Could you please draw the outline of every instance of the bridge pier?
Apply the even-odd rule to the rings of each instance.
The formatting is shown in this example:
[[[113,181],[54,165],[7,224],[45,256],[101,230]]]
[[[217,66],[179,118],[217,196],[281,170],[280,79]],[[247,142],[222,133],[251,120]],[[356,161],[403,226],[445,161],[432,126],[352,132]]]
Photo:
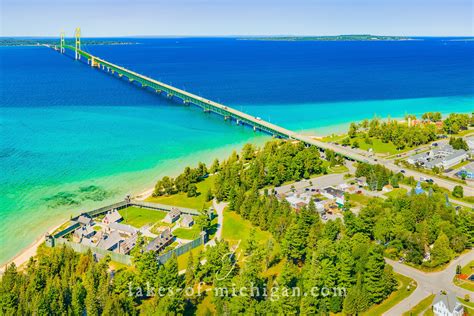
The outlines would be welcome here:
[[[160,94],[162,91],[158,89],[156,89],[156,93]]]
[[[257,127],[255,126],[253,126],[253,131],[256,132],[257,131]]]
[[[236,121],[236,125],[240,125],[240,120],[238,118]]]
[[[225,115],[224,118],[225,121],[227,121],[230,117],[231,116]]]

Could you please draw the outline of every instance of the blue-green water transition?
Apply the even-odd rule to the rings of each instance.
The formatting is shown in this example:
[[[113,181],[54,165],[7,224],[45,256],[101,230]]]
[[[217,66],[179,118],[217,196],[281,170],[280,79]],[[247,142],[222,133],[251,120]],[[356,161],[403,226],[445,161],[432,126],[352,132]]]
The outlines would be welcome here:
[[[117,79],[44,47],[0,47],[0,85],[1,89],[0,136],[1,187],[0,204],[0,262],[5,262],[53,226],[81,211],[123,198],[126,193],[139,193],[153,185],[154,181],[164,174],[175,174],[186,165],[224,156],[248,141],[260,143],[269,138],[242,127],[237,127],[217,117],[204,114],[195,108],[169,102],[152,93]],[[258,41],[221,38],[181,38],[177,39],[133,39],[136,45],[89,46],[84,49],[98,56],[176,86],[245,111],[288,128],[319,135],[337,131],[351,121],[378,116],[402,117],[406,113],[422,113],[427,111],[466,112],[474,110],[474,41],[460,41],[444,38],[397,42],[292,42]]]

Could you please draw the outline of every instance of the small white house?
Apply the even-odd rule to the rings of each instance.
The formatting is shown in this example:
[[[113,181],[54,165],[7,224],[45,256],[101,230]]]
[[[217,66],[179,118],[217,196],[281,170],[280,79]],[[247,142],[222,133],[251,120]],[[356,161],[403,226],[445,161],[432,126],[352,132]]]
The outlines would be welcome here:
[[[170,224],[175,222],[179,219],[181,215],[181,211],[178,209],[174,208],[170,211],[169,211],[163,220],[163,222],[169,223]]]
[[[454,293],[448,293],[446,294],[438,293],[435,298],[433,302],[433,311],[434,315],[439,316],[462,316],[464,313],[464,308],[462,304],[458,301]]]
[[[183,214],[180,224],[180,226],[185,228],[189,228],[193,226],[194,225],[194,221],[193,216],[189,215],[190,214],[185,214],[184,216]]]

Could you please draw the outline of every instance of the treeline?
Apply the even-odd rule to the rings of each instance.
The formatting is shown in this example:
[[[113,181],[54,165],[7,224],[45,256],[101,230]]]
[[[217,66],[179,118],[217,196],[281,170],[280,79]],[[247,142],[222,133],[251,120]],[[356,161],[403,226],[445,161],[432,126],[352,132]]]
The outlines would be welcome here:
[[[395,145],[397,149],[422,145],[437,139],[439,133],[458,134],[461,130],[465,130],[470,126],[474,126],[474,115],[451,113],[443,122],[440,112],[427,112],[422,115],[422,119],[428,124],[419,124],[412,126],[392,120],[385,121],[375,118],[369,121],[367,119],[359,123],[351,123],[348,132],[348,137],[342,140],[342,145],[352,145],[354,147],[359,147],[359,140],[350,141],[356,137],[362,138],[365,143],[371,145],[373,138],[378,139],[385,143],[391,143]],[[442,129],[438,129],[435,125],[429,123],[442,122]],[[407,115],[405,119],[416,119],[415,115]]]
[[[346,228],[346,233],[350,236],[361,233],[369,237],[384,246],[386,254],[395,259],[403,258],[407,261],[416,264],[421,264],[428,267],[435,267],[448,262],[458,253],[474,244],[474,213],[463,210],[456,211],[453,206],[448,204],[443,194],[434,192],[417,195],[413,192],[407,195],[385,200],[377,199],[372,199],[369,204],[356,215],[351,212],[344,212],[344,221]]]
[[[366,182],[370,190],[375,190],[380,191],[385,185],[390,184],[395,188],[399,188],[399,182],[404,178],[403,174],[399,173],[395,174],[390,170],[381,165],[374,165],[366,163],[359,163],[357,166],[355,176],[358,177],[366,177]]]
[[[357,136],[361,137],[366,144],[372,144],[372,138],[378,139],[385,143],[393,143],[397,149],[402,149],[406,147],[411,147],[421,145],[437,139],[436,126],[431,124],[410,126],[400,123],[395,120],[383,121],[377,118],[375,118],[369,121],[365,120],[359,124],[351,123],[348,133],[349,137],[353,138]]]
[[[13,264],[7,267],[1,279],[0,286],[0,314],[5,315],[116,315],[136,314],[133,299],[126,294],[126,284],[120,284],[116,279],[113,283],[109,269],[109,259],[105,259],[99,262],[95,261],[91,253],[81,255],[66,247],[44,249],[45,252],[40,251],[36,259],[30,259],[25,272],[19,272]]]
[[[158,196],[175,194],[181,192],[187,193],[188,197],[192,197],[198,195],[196,184],[204,179],[208,175],[208,171],[206,165],[200,161],[197,168],[186,167],[182,173],[174,179],[170,177],[165,176],[160,180],[156,183],[154,191],[152,196]]]
[[[312,175],[327,173],[327,168],[323,165],[323,161],[320,157],[319,150],[315,147],[306,147],[301,143],[293,143],[285,141],[272,141],[266,143],[264,147],[258,150],[254,146],[249,144],[245,145],[240,156],[235,152],[229,158],[220,165],[220,172],[216,175],[215,184],[215,197],[219,200],[224,200],[237,195],[241,190],[246,191],[251,188],[258,189],[270,184],[276,186],[280,185],[286,181],[308,178]]]
[[[465,130],[470,126],[474,126],[474,113],[472,113],[470,117],[469,114],[463,114],[451,113],[443,122],[443,131],[449,134],[456,134],[460,132],[461,130]]]

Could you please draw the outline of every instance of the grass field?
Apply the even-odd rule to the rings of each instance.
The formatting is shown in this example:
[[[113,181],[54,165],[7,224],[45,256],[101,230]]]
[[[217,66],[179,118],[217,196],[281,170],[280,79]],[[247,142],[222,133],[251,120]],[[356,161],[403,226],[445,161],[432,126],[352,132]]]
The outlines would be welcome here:
[[[390,192],[384,193],[385,196],[394,198],[396,197],[403,196],[407,194],[407,189],[403,188],[395,188]]]
[[[153,224],[162,220],[166,216],[166,212],[162,211],[148,209],[144,208],[134,207],[129,207],[119,211],[123,219],[122,223],[133,226],[139,228],[147,224]]]
[[[418,304],[408,311],[403,314],[403,316],[415,316],[420,314],[424,311],[428,309],[431,305],[435,296],[435,294],[431,294],[418,303]]]
[[[169,196],[151,197],[147,198],[146,201],[151,202],[177,206],[190,208],[200,210],[204,208],[208,208],[212,203],[211,201],[207,202],[205,201],[207,190],[208,192],[209,188],[213,189],[215,176],[210,176],[202,181],[196,184],[199,195],[195,197],[187,197],[186,193],[182,193],[174,194]]]
[[[465,289],[469,290],[474,292],[474,282],[472,281],[464,280],[460,280],[455,277],[453,280],[454,284]],[[471,269],[471,266],[474,267],[474,260],[470,262],[465,266],[461,268],[463,269],[461,270],[462,274],[465,274],[469,276],[474,273],[474,269]]]
[[[376,305],[372,307],[367,311],[361,314],[367,316],[377,316],[381,315],[410,295],[417,287],[412,284],[416,284],[414,280],[400,274],[394,273],[398,281],[399,285],[398,289],[394,292],[385,300],[380,304]],[[408,285],[410,285],[410,289],[407,289]]]
[[[385,143],[380,140],[375,138],[371,138],[372,144],[365,143],[365,139],[361,136],[357,136],[351,139],[351,145],[355,141],[357,141],[360,149],[368,151],[371,148],[374,153],[384,154],[388,155],[392,155],[401,153],[414,149],[412,148],[406,148],[402,150],[398,150],[393,143]],[[343,135],[335,135],[324,137],[322,140],[326,142],[336,142],[342,144],[343,139],[348,138],[347,133]]]
[[[349,194],[349,201],[352,202],[365,206],[369,201],[372,197],[367,196],[363,194]]]
[[[246,245],[246,243],[249,238],[251,229],[255,227],[255,236],[256,240],[262,243],[265,242],[272,237],[270,233],[263,231],[259,228],[252,225],[250,221],[244,219],[238,214],[234,212],[226,210],[224,212],[224,218],[223,227],[222,238],[228,241],[231,245],[241,241],[240,248]]]
[[[191,240],[195,239],[199,236],[200,232],[199,226],[195,225],[190,228],[178,228],[173,231],[173,235],[174,235],[178,238],[186,239]]]

